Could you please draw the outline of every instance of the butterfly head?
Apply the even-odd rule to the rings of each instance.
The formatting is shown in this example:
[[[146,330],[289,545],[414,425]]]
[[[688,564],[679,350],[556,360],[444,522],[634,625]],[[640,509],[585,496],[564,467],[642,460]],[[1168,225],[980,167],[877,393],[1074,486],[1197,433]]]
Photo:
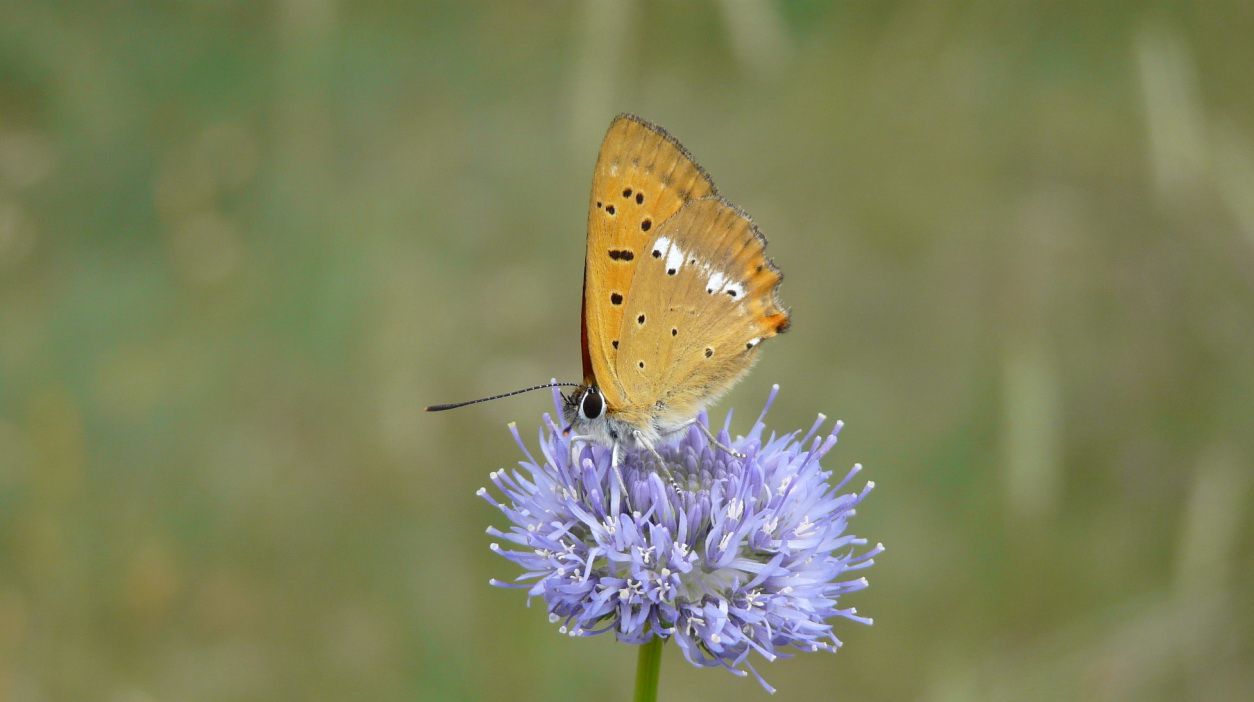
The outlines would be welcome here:
[[[649,431],[648,426],[640,426],[630,421],[621,414],[611,410],[603,394],[596,384],[589,383],[579,387],[569,395],[564,396],[564,416],[572,434],[590,439],[603,445],[612,446],[618,445],[630,448],[638,446],[640,438],[651,439],[654,432]]]

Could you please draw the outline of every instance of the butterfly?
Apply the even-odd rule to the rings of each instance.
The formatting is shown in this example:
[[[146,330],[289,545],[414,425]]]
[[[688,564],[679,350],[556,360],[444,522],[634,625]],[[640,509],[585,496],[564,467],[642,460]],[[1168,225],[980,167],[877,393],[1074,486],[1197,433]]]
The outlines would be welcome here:
[[[767,241],[744,211],[721,198],[708,174],[676,139],[658,126],[628,113],[614,119],[603,141],[594,171],[588,216],[582,318],[583,383],[566,399],[565,417],[574,435],[621,449],[651,449],[695,423],[699,412],[722,396],[756,362],[761,342],[788,329],[791,317],[776,295],[783,275],[764,252]]]
[[[767,241],[746,213],[720,196],[708,174],[679,142],[660,127],[628,113],[614,118],[602,143],[595,166],[588,212],[581,331],[583,382],[565,398],[563,410],[572,441],[592,441],[612,447],[615,466],[626,451],[646,449],[656,454],[659,446],[695,424],[721,447],[696,416],[730,389],[755,364],[762,342],[789,329],[790,315],[776,294],[784,276],[764,252]],[[434,411],[471,403],[430,407]]]

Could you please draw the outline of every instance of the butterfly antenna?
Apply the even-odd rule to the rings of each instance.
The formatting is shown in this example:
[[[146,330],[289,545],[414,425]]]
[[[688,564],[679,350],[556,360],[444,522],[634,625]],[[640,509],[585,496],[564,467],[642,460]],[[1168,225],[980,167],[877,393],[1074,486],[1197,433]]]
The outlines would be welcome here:
[[[499,399],[543,388],[568,386],[573,387],[580,387],[579,383],[549,383],[494,396],[458,403],[433,405],[425,408],[425,411],[432,412],[448,410],[457,408],[472,404]]]

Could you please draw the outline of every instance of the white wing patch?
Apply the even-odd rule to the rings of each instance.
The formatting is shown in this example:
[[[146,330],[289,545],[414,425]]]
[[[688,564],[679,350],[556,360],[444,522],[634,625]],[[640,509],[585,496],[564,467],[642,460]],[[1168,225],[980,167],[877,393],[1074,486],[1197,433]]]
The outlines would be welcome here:
[[[665,245],[666,265],[668,273],[672,270],[677,271],[682,265],[686,255],[684,251],[679,247],[675,245],[665,237],[659,237],[658,242],[659,248]]]
[[[707,293],[713,293],[721,289],[728,279],[726,275],[720,271],[711,271],[707,283]],[[707,271],[710,271],[708,264],[702,263],[703,268]]]
[[[706,277],[706,290],[708,294],[720,293],[727,294],[736,299],[743,299],[745,292],[745,287],[740,283],[736,282],[726,273],[716,269],[708,262],[693,258],[689,259],[687,253],[667,237],[661,236],[656,239],[653,249],[654,258],[665,256],[665,264],[668,274],[674,275],[687,263],[697,266]]]

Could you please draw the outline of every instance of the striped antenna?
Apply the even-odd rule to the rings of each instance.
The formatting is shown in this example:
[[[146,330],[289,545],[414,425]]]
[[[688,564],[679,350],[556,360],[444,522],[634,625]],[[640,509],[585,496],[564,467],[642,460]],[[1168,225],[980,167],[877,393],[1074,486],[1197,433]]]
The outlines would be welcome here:
[[[579,383],[549,383],[494,396],[458,403],[433,405],[425,408],[425,411],[432,412],[448,410],[457,408],[472,404],[499,399],[543,388],[568,386],[571,387],[580,387]]]

